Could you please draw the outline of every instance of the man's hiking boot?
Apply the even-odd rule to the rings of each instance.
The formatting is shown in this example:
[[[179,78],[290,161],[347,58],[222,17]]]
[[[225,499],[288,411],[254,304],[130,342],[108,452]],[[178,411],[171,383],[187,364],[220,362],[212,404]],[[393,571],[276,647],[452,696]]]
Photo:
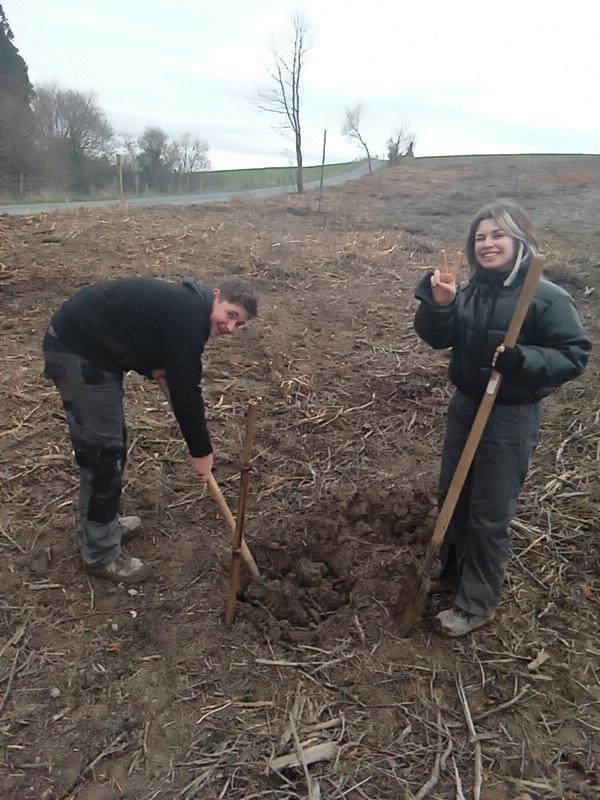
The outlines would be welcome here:
[[[142,532],[143,528],[142,519],[138,516],[125,516],[119,518],[118,521],[122,530],[122,541],[127,542],[137,537]]]
[[[453,581],[446,579],[430,579],[427,588],[427,593],[431,595],[452,593],[456,591],[456,585]]]
[[[456,606],[453,608],[441,612],[434,618],[434,627],[437,632],[443,636],[453,638],[464,636],[493,620],[495,616],[495,610],[493,609],[483,616],[471,614]]]
[[[103,565],[85,564],[85,571],[89,575],[110,580],[117,583],[133,584],[141,582],[147,579],[152,571],[150,565],[143,563],[140,559],[134,558],[122,550],[117,560]]]

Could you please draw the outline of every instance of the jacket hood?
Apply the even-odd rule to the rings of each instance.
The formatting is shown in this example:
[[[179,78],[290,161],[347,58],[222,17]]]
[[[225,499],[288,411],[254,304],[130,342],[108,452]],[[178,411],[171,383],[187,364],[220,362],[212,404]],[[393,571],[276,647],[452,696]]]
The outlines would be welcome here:
[[[182,281],[182,285],[186,287],[189,290],[199,295],[206,304],[211,308],[214,300],[213,289],[215,287],[205,284],[200,284],[194,277],[185,277]]]

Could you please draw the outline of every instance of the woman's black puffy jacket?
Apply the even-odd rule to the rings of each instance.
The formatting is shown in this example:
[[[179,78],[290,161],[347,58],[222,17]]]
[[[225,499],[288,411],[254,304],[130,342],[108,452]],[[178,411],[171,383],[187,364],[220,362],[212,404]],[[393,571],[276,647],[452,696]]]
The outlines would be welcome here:
[[[508,272],[494,273],[478,269],[472,278],[460,284],[455,300],[448,306],[437,305],[433,299],[429,273],[418,284],[415,295],[420,302],[413,325],[420,338],[435,349],[452,348],[449,376],[453,384],[462,392],[480,399],[490,378],[493,353],[503,341],[517,303],[528,265],[523,264],[515,281],[507,288],[503,284]],[[517,405],[535,402],[548,395],[556,387],[582,374],[589,357],[591,346],[572,298],[565,290],[550,281],[542,279],[538,284],[516,345],[523,357],[522,367],[514,374],[502,380],[496,402]]]

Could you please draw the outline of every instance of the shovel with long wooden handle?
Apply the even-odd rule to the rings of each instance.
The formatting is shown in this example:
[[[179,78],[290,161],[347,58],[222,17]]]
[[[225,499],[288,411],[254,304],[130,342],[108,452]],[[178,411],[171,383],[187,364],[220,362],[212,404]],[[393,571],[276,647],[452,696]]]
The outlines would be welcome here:
[[[233,542],[232,559],[230,577],[230,584],[225,615],[225,621],[227,625],[231,625],[235,617],[235,607],[239,583],[239,579],[241,548],[243,543],[243,529],[248,489],[248,483],[251,460],[251,453],[256,411],[256,402],[250,402],[248,408],[246,433],[244,443],[241,468],[240,485],[235,532]]]
[[[236,521],[213,475],[211,474],[208,480],[208,485],[219,510],[232,535],[232,540],[235,540],[237,528]],[[245,541],[243,539],[240,546],[241,556],[253,577],[260,577],[260,573],[253,557]]]
[[[236,533],[236,523],[234,518],[216,481],[211,473],[208,480],[208,485],[221,515],[229,528],[234,542]],[[246,543],[242,540],[240,547],[241,556],[253,577],[260,578],[260,573],[253,557]],[[156,379],[172,410],[172,405],[170,393],[167,381],[164,376],[160,376]]]
[[[397,598],[394,611],[401,636],[406,636],[422,613],[427,597],[427,592],[431,570],[452,517],[500,387],[502,376],[493,370],[441,509],[423,562],[419,567],[413,566]],[[514,348],[546,260],[542,255],[536,255],[532,260],[504,341],[505,346]]]

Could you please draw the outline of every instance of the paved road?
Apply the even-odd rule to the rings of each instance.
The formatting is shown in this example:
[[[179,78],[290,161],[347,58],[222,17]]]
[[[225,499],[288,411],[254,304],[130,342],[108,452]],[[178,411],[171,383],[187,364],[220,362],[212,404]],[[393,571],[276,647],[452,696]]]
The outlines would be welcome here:
[[[154,197],[138,197],[126,199],[125,203],[130,206],[145,205],[162,205],[166,204],[183,205],[226,201],[235,197],[265,197],[280,194],[295,194],[295,185],[291,185],[237,191]],[[6,205],[0,205],[0,214],[26,215],[57,210],[70,210],[82,207],[96,207],[119,204],[116,200],[56,202]],[[367,162],[363,162],[352,172],[324,179],[323,185],[333,185],[359,178],[368,173],[368,166]],[[381,169],[387,162],[380,160],[372,160],[372,166],[374,171]],[[306,190],[320,187],[320,180],[305,183]]]

